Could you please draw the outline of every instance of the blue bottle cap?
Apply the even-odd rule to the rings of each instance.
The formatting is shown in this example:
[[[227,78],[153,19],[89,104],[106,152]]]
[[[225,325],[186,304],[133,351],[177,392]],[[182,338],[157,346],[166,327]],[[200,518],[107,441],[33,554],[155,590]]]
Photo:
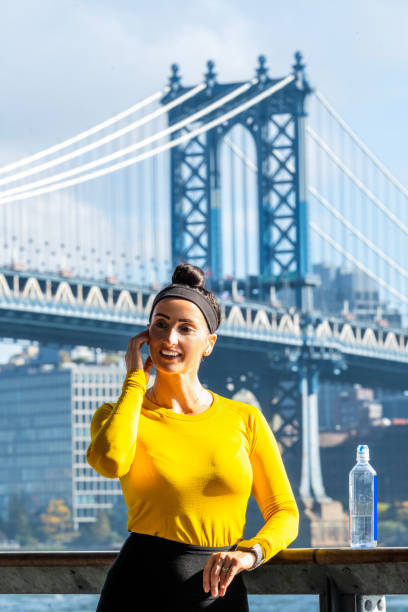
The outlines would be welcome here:
[[[369,461],[369,449],[367,445],[362,444],[357,446],[357,461],[362,460]]]

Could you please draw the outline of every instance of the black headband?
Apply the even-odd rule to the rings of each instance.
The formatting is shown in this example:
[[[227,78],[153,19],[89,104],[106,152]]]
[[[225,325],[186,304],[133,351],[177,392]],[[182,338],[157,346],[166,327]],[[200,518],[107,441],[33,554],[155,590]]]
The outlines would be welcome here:
[[[150,312],[149,323],[155,306],[162,298],[172,297],[185,299],[195,303],[202,312],[206,320],[209,329],[211,333],[214,333],[218,326],[217,316],[215,310],[203,294],[200,293],[192,287],[174,284],[166,287],[157,294],[155,298]]]

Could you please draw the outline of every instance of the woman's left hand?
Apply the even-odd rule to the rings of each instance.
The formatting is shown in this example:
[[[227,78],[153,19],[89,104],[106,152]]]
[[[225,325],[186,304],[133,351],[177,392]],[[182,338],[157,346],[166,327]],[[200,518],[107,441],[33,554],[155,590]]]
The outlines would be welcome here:
[[[219,552],[213,553],[210,557],[203,571],[203,586],[205,593],[211,589],[211,593],[214,597],[218,595],[223,596],[235,576],[245,569],[250,569],[254,564],[256,560],[256,553],[242,551],[238,551]],[[228,567],[228,571],[223,570]]]

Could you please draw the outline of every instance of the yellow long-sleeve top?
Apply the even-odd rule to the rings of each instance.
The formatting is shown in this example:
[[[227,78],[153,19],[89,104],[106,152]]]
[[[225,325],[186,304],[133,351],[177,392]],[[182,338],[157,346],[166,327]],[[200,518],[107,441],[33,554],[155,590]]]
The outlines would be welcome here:
[[[198,414],[181,414],[164,407],[159,407],[145,396],[146,380],[143,369],[134,369],[127,372],[119,399],[116,403],[105,403],[96,410],[91,421],[91,442],[87,450],[87,462],[101,475],[110,478],[119,478],[128,510],[127,530],[200,546],[252,546],[258,543],[263,551],[264,562],[289,545],[297,537],[299,516],[297,507],[275,438],[262,412],[253,406],[226,398],[212,392],[213,402],[207,410]],[[251,490],[266,522],[255,536],[247,540],[243,539],[246,509]]]

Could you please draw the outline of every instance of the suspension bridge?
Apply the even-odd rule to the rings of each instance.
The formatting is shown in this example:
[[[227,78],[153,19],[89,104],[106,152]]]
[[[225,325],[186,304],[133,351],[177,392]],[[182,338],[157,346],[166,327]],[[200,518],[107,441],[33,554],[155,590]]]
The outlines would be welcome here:
[[[404,391],[408,359],[406,251],[404,247],[408,232],[408,190],[395,178],[319,91],[310,87],[299,52],[290,71],[280,78],[270,78],[265,58],[260,55],[254,76],[243,82],[220,83],[212,61],[198,86],[184,86],[177,65],[172,65],[169,85],[122,112],[58,144],[0,168],[0,327],[3,338],[28,339],[65,345],[86,344],[108,350],[125,350],[129,337],[146,325],[153,296],[170,278],[173,267],[181,261],[191,261],[206,270],[208,284],[220,297],[223,313],[217,352],[202,367],[202,380],[223,395],[232,396],[243,387],[253,391],[280,444],[297,496],[306,507],[329,502],[321,474],[318,438],[318,381],[346,381]],[[324,269],[358,275],[364,296],[375,294],[379,314],[363,321],[348,315],[347,298],[336,313],[324,299],[315,299],[325,288],[318,274]],[[384,312],[398,313],[399,325],[384,324]]]

